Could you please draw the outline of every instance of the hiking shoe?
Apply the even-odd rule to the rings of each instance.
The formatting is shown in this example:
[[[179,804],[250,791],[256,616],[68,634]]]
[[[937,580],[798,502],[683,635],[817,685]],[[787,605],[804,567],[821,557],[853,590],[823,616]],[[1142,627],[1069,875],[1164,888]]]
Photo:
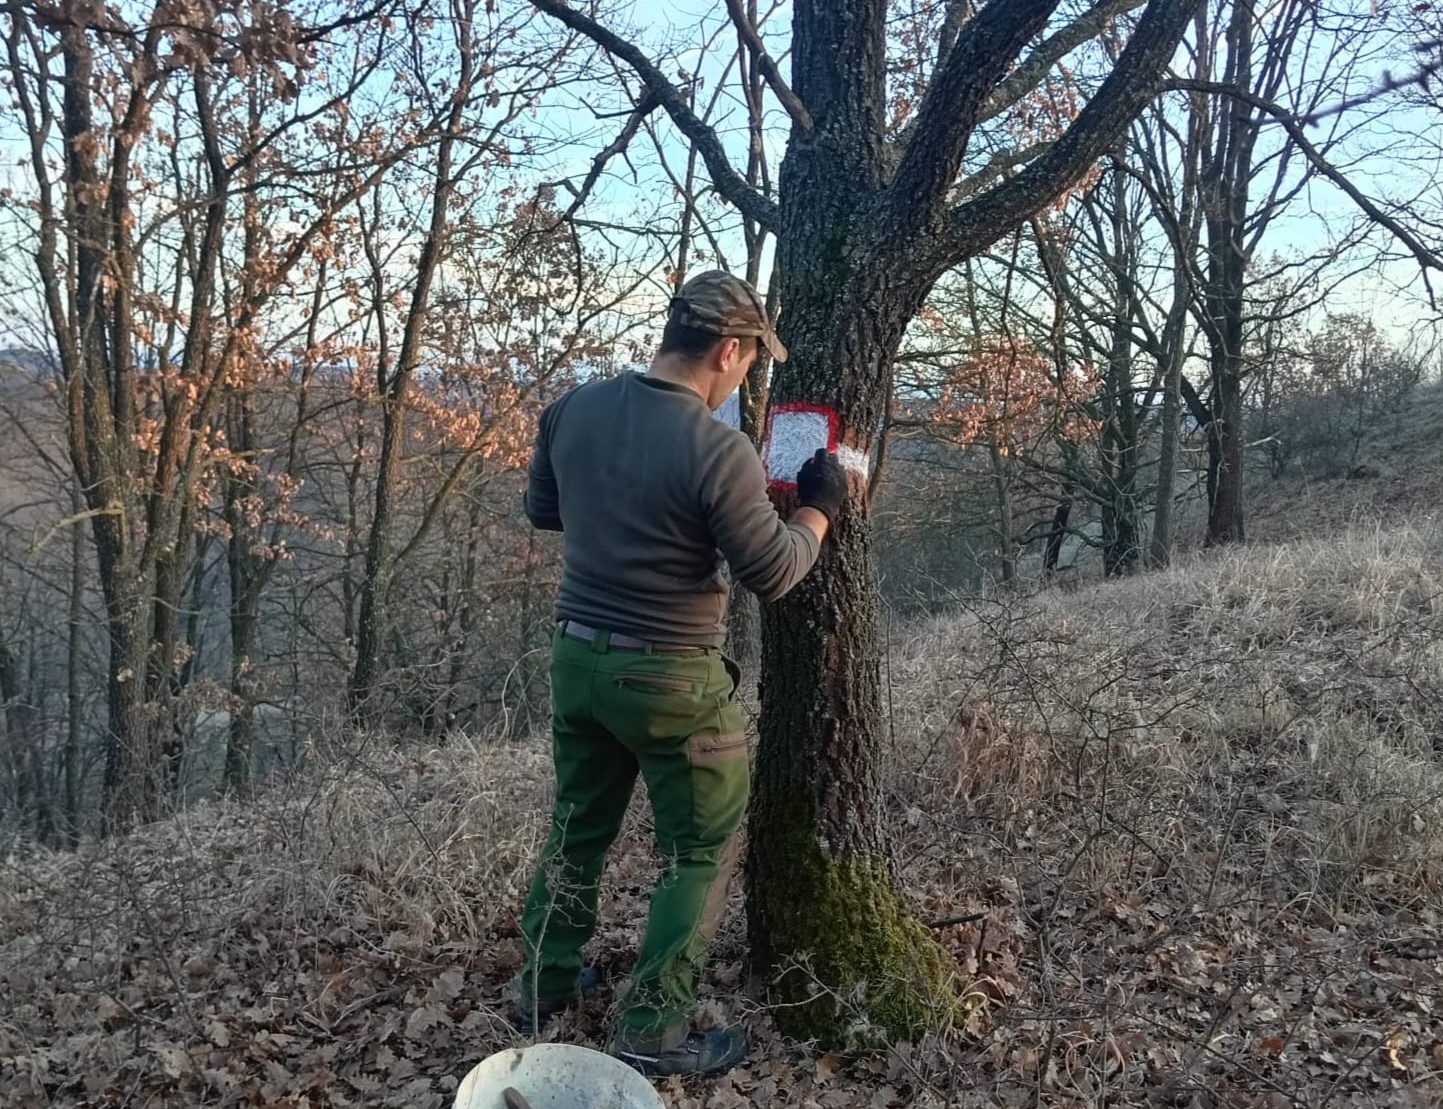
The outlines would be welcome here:
[[[511,1013],[511,1023],[522,1035],[536,1035],[553,1018],[600,984],[602,975],[595,966],[585,966],[581,971],[576,992],[568,997],[531,1001],[524,987],[520,988]]]
[[[745,1035],[740,1029],[725,1028],[702,1032],[692,1030],[681,1044],[670,1050],[647,1052],[613,1046],[611,1054],[648,1077],[699,1075],[704,1076],[721,1074],[742,1063],[747,1057],[749,1045]]]

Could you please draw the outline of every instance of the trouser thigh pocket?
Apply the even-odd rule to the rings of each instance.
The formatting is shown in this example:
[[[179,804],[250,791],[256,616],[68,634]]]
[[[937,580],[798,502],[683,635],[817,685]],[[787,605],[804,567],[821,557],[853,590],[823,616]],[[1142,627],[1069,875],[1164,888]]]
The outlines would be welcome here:
[[[749,792],[749,769],[747,739],[742,730],[723,732],[707,728],[688,739],[687,751],[692,787],[694,830],[699,841],[719,847],[733,834],[741,822]]]
[[[706,730],[693,735],[688,741],[688,757],[692,767],[707,767],[723,765],[737,759],[745,759],[747,754],[747,742],[745,734],[740,731],[722,734],[714,730]]]
[[[663,694],[696,695],[699,691],[699,683],[690,679],[669,675],[649,673],[624,673],[614,676],[614,682],[618,688],[644,693]]]
[[[670,743],[679,746],[682,738],[707,725],[713,717],[714,700],[706,691],[706,673],[701,667],[670,664],[656,658],[638,659],[616,668],[598,683],[597,693],[605,702],[598,706],[609,729],[624,743],[639,751]]]

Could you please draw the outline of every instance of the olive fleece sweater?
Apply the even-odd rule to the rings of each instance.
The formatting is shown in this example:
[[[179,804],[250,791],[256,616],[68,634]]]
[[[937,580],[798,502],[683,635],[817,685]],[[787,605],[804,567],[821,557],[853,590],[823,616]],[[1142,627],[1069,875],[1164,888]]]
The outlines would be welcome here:
[[[682,386],[631,373],[582,385],[554,402],[542,415],[524,499],[525,514],[535,527],[564,532],[564,569],[555,610],[556,619],[677,645],[722,646],[729,585],[723,562],[733,578],[769,601],[783,595],[806,575],[818,556],[818,541],[808,528],[784,523],[768,497],[763,466],[749,439],[715,419],[700,396]]]

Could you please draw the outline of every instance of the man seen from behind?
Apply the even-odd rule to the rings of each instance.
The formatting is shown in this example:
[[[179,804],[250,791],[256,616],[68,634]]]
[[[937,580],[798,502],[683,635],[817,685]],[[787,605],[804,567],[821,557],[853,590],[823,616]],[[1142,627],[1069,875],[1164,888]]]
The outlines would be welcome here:
[[[646,780],[663,867],[610,1050],[647,1074],[720,1073],[745,1059],[747,1040],[735,1027],[699,1032],[689,1023],[696,983],[723,907],[748,794],[748,753],[735,664],[722,653],[730,577],[767,600],[779,599],[808,573],[847,493],[846,474],[833,456],[819,450],[796,477],[801,508],[784,522],[768,497],[763,467],[750,440],[711,415],[736,390],[763,347],[779,362],[787,357],[755,288],[732,275],[715,270],[692,277],[673,298],[662,339],[648,372],[588,382],[555,401],[542,416],[523,506],[533,526],[564,533],[564,568],[556,606],[551,674],[556,792],[551,828],[522,919],[527,959],[519,990],[517,1027],[532,1033],[597,981],[580,954],[595,928],[600,875],[639,774]]]

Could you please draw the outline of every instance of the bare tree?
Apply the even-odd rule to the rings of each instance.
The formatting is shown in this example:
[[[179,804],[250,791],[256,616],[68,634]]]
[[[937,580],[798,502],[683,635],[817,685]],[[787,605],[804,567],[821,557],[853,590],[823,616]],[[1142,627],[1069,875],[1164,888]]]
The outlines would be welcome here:
[[[296,169],[314,203],[267,257],[250,299],[225,316],[219,296],[229,219],[247,171],[333,122],[391,45],[383,2],[359,11],[321,12],[307,25],[283,13],[274,20],[246,4],[227,4],[177,17],[165,8],[136,24],[89,6],[37,4],[6,9],[6,70],[29,143],[36,231],[33,260],[42,288],[49,332],[65,382],[70,457],[86,502],[106,605],[109,648],[106,809],[113,824],[153,816],[164,789],[175,674],[184,659],[180,619],[197,506],[225,453],[214,433],[225,403],[227,379],[245,359],[259,318],[333,219],[411,146],[401,141],[384,150],[336,143],[306,148]],[[273,111],[258,139],[230,123],[231,93],[246,73],[260,73]],[[154,192],[169,198],[158,213],[142,200]],[[348,34],[357,48],[341,65]]]
[[[1371,12],[1349,5],[1331,8],[1297,0],[1267,8],[1222,0],[1197,23],[1197,70],[1209,78],[1176,82],[1177,88],[1206,94],[1190,101],[1195,116],[1190,136],[1197,149],[1197,209],[1202,218],[1204,259],[1186,267],[1209,352],[1207,397],[1184,387],[1190,409],[1208,437],[1208,542],[1213,544],[1244,540],[1244,402],[1247,368],[1244,352],[1250,321],[1247,293],[1252,283],[1268,279],[1254,266],[1258,247],[1269,228],[1316,176],[1326,177],[1356,200],[1367,215],[1371,206],[1326,159],[1347,132],[1340,116],[1334,116],[1323,139],[1309,141],[1298,122],[1349,91],[1369,36],[1379,30]]]
[[[745,216],[775,233],[780,329],[793,357],[773,374],[770,403],[808,402],[837,411],[841,442],[864,453],[874,447],[890,393],[892,363],[907,327],[940,275],[995,241],[1079,178],[1152,96],[1192,9],[1192,0],[1153,0],[1116,65],[1062,137],[1012,161],[1025,166],[999,184],[985,168],[979,181],[958,183],[980,126],[1036,86],[1058,59],[1133,4],[1098,3],[1062,26],[1049,28],[1056,2],[1003,3],[946,5],[948,38],[908,127],[889,134],[887,84],[888,4],[880,0],[798,0],[792,10],[792,83],[784,87],[774,64],[766,69],[791,120],[791,138],[779,170],[776,202],[749,185],[681,92],[639,48],[563,0],[533,0],[536,6],[589,38],[632,69],[701,154],[716,188]],[[750,838],[750,913],[753,957],[791,1004],[779,1011],[786,1028],[836,1041],[848,1039],[854,1024],[839,997],[867,983],[862,1007],[877,1026],[898,1037],[956,1013],[947,960],[908,911],[894,880],[876,775],[882,727],[877,627],[864,480],[858,481],[817,572],[785,602],[764,611],[761,744]],[[1045,37],[1012,71],[1020,53],[1039,35]]]

